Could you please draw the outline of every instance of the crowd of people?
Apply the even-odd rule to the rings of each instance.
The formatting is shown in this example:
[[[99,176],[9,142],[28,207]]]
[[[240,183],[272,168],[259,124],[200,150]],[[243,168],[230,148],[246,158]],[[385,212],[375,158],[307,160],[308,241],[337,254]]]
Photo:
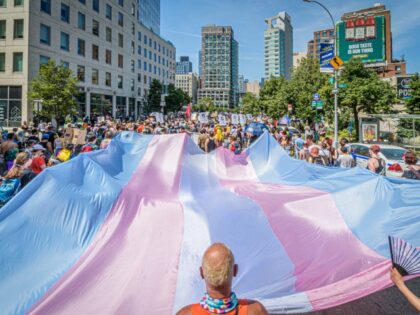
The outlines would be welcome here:
[[[60,128],[56,128],[50,123],[40,123],[37,127],[32,124],[23,123],[21,127],[4,133],[0,145],[0,171],[2,175],[0,189],[0,203],[5,203],[13,196],[15,192],[26,185],[46,168],[65,162],[82,153],[106,148],[114,137],[122,131],[130,131],[142,134],[157,135],[167,134],[186,133],[192,136],[202,150],[209,153],[220,147],[223,147],[239,155],[243,150],[251,145],[265,129],[273,136],[286,153],[295,158],[319,165],[349,168],[356,166],[356,161],[348,140],[342,137],[336,150],[333,145],[333,140],[326,135],[326,130],[323,125],[313,126],[304,126],[298,122],[292,127],[281,125],[276,121],[264,117],[249,119],[245,126],[234,124],[228,119],[223,126],[218,122],[217,117],[204,123],[198,119],[194,120],[173,116],[163,121],[158,121],[156,117],[150,116],[141,121],[135,122],[124,122],[107,119],[100,122],[87,120],[79,124],[68,124]],[[379,153],[381,148],[377,145],[372,145],[370,149],[371,157],[368,162],[368,169],[377,174],[383,174],[385,167],[384,162]],[[405,161],[408,167],[403,176],[412,179],[420,179],[420,168],[417,164],[417,158],[414,152],[408,151],[405,156]],[[65,138],[66,128],[76,128],[86,130],[86,138],[84,143],[74,143]],[[254,123],[259,129],[257,133],[255,128],[249,128]]]

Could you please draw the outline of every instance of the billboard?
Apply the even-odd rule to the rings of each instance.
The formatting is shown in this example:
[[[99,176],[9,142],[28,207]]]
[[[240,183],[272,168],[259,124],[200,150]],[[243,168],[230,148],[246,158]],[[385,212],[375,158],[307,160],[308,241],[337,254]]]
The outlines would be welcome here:
[[[411,97],[411,90],[410,86],[411,78],[410,76],[405,76],[403,77],[397,77],[397,93],[398,97],[405,99],[410,99]]]
[[[385,16],[354,16],[356,17],[342,21],[337,24],[337,43],[338,55],[342,60],[346,62],[353,58],[361,58],[364,63],[377,63],[384,62],[386,58],[385,49]]]
[[[331,40],[321,39],[320,44],[320,71],[323,72],[330,73],[334,72],[334,67],[330,64],[330,60],[334,57],[334,40]]]

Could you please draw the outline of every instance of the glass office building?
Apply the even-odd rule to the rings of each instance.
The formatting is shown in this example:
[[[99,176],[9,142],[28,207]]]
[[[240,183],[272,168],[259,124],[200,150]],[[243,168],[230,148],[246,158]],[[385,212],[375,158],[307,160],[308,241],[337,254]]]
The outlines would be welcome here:
[[[140,22],[146,27],[152,30],[155,34],[160,35],[160,0],[138,0],[138,17]]]

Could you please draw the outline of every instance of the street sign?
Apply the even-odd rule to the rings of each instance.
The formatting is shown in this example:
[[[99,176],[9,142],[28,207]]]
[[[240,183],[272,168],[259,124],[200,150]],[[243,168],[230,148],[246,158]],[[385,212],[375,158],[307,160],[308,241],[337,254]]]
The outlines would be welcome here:
[[[335,81],[334,77],[330,77],[329,79],[329,83],[333,85],[335,82]]]
[[[342,59],[340,57],[336,56],[331,59],[330,64],[333,66],[335,70],[338,70],[344,63]]]
[[[317,105],[317,101],[312,101],[312,107],[316,107]]]
[[[320,110],[323,109],[324,103],[324,101],[319,100],[317,101],[312,101],[312,107],[318,109],[316,110]]]
[[[348,87],[348,85],[346,84],[338,84],[338,88],[340,88],[344,89]]]
[[[320,100],[320,96],[319,93],[315,93],[313,96],[313,100],[315,101],[319,101]]]

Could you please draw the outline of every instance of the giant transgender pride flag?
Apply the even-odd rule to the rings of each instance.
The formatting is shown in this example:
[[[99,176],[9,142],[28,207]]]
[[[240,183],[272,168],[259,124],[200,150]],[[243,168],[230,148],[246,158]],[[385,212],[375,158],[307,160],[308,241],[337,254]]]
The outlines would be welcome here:
[[[68,162],[47,170],[37,177],[0,211],[0,314],[68,315],[101,314],[173,314],[184,305],[199,301],[206,289],[198,271],[203,252],[213,242],[224,242],[232,249],[239,267],[239,273],[234,282],[234,290],[240,297],[260,300],[272,314],[315,311],[333,307],[365,296],[390,286],[389,271],[391,266],[387,235],[399,237],[415,245],[420,246],[420,182],[383,178],[363,169],[330,169],[291,159],[267,133],[240,156],[221,148],[209,155],[202,152],[187,135],[142,136],[134,133],[121,133],[106,150],[83,154]]]

